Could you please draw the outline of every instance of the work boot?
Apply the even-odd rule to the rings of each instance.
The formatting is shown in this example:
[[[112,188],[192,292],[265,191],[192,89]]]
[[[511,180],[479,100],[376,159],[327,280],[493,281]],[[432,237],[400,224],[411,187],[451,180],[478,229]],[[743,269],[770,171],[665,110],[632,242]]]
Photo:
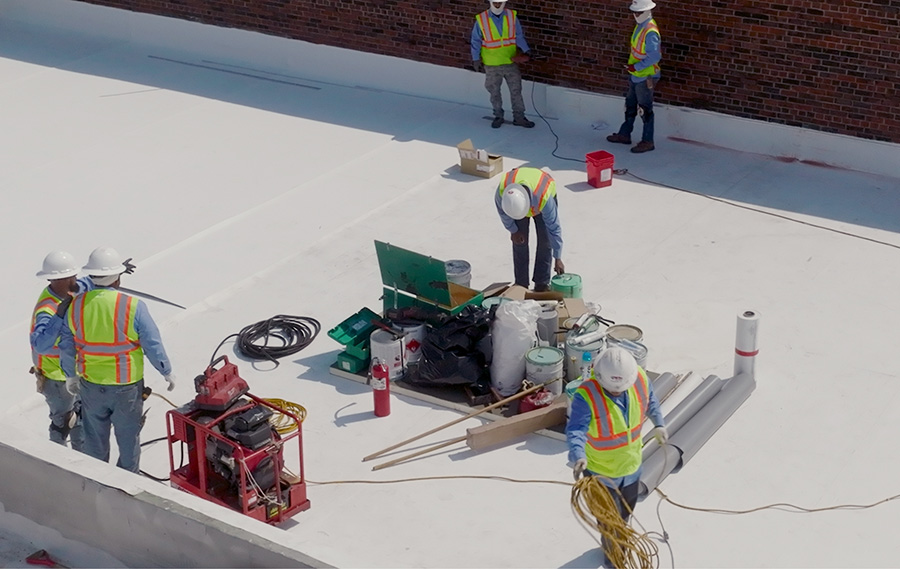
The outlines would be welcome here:
[[[642,153],[654,150],[655,148],[653,141],[645,141],[641,140],[638,144],[631,148],[631,153]]]
[[[535,292],[547,292],[551,290],[550,285],[546,283],[543,283],[539,284],[535,284],[534,289]]]
[[[502,116],[500,117],[494,117],[494,118],[491,124],[492,128],[500,128],[504,122],[504,118]]]
[[[513,123],[514,125],[526,128],[532,128],[536,125],[534,122],[527,119],[527,118],[523,116],[521,117],[515,118]]]
[[[631,144],[631,140],[630,136],[616,133],[606,136],[607,141],[614,143]]]

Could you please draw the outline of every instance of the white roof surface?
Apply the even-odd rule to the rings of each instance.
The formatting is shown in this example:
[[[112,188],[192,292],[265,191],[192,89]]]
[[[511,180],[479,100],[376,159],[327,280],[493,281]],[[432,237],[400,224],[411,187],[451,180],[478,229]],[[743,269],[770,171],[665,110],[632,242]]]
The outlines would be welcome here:
[[[486,95],[472,73],[356,53],[353,60],[390,72],[393,93],[359,73],[341,73],[339,50],[275,39],[273,50],[290,43],[294,52],[277,60],[235,59],[115,37],[112,31],[88,33],[34,25],[22,9],[0,17],[0,221],[6,284],[0,310],[0,371],[6,380],[0,415],[45,436],[47,408],[28,375],[28,317],[43,283],[34,277],[46,252],[63,247],[85,262],[92,248],[107,244],[134,258],[139,270],[122,284],[184,304],[187,310],[149,302],[178,377],[177,389],[165,395],[180,404],[194,397],[192,382],[225,336],[276,314],[312,315],[324,328],[313,344],[277,367],[236,361],[253,394],[298,402],[310,412],[303,429],[306,472],[311,481],[383,480],[444,475],[500,476],[532,480],[570,481],[565,443],[536,435],[478,454],[461,445],[376,473],[361,457],[458,417],[458,412],[395,396],[389,418],[374,418],[370,388],[328,373],[341,346],[324,333],[362,307],[380,310],[381,280],[372,240],[381,240],[440,259],[469,260],[474,288],[512,279],[510,244],[491,201],[498,181],[461,175],[455,145],[466,138],[504,157],[505,167],[550,166],[557,181],[567,268],[584,279],[584,299],[602,304],[604,316],[642,328],[652,371],[731,377],[736,314],[748,309],[760,312],[757,389],[683,470],[661,485],[673,500],[696,507],[742,509],[783,501],[811,508],[874,502],[897,493],[900,461],[880,435],[900,431],[896,276],[900,273],[900,167],[894,178],[680,141],[673,115],[661,107],[656,152],[638,156],[604,140],[611,128],[594,130],[584,116],[559,110],[551,122],[562,156],[578,158],[601,148],[614,153],[617,167],[692,194],[618,175],[608,189],[587,186],[584,165],[551,157],[555,138],[541,118],[534,129],[489,127]],[[572,516],[567,486],[460,479],[376,485],[354,484],[310,485],[311,508],[284,525],[282,545],[339,567],[597,567],[597,545]],[[808,515],[769,510],[739,517],[678,510],[654,495],[638,505],[637,518],[650,531],[666,525],[677,567],[896,567],[900,561],[896,530],[900,505]],[[0,544],[6,566],[23,566],[24,555],[47,546],[9,514],[1,515]],[[447,98],[438,81],[432,93],[418,79],[422,70],[460,87],[475,104]],[[163,444],[144,451],[142,469],[166,477],[169,464]],[[622,117],[619,98],[584,98],[599,101],[594,119],[616,126]],[[153,398],[143,439],[163,436],[166,404]],[[822,140],[846,142],[845,161],[865,163],[867,145],[822,134]],[[422,444],[451,439],[482,422],[473,419],[427,439]],[[769,144],[751,137],[782,136],[786,129],[753,127],[746,148]],[[62,559],[65,564],[108,565],[103,553],[86,561],[81,552]],[[164,394],[164,382],[148,364],[147,384]],[[240,43],[243,32],[218,30]],[[673,564],[661,545],[660,566]]]

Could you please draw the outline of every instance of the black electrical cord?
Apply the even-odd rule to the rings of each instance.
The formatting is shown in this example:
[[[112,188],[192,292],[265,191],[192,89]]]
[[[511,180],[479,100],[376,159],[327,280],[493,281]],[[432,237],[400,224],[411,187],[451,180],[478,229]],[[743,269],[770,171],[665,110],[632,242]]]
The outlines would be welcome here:
[[[215,361],[217,352],[228,339],[236,337],[236,348],[241,355],[254,360],[267,360],[273,362],[277,367],[279,363],[276,359],[291,355],[307,347],[315,338],[321,330],[321,323],[312,317],[285,315],[277,315],[268,319],[244,327],[240,332],[227,336],[217,347],[210,360],[210,367]],[[278,345],[269,345],[270,339],[278,339]]]

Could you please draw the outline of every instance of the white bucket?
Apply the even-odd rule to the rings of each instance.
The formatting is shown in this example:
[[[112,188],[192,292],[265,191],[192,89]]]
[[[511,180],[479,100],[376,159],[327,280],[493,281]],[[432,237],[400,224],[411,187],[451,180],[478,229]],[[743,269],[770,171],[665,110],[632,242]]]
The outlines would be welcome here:
[[[562,391],[563,362],[564,356],[562,351],[554,347],[545,347],[532,348],[527,352],[525,357],[526,379],[536,384],[541,384],[553,379],[560,378],[546,387],[557,397]]]
[[[576,345],[571,342],[578,334],[583,333],[587,334],[600,330],[600,323],[594,319],[589,319],[582,330],[571,330],[566,334],[565,351],[565,357],[566,379],[569,383],[580,376],[584,352],[591,352],[591,361],[596,362],[600,354],[606,346],[605,341],[601,338],[593,342],[583,345]]]
[[[566,384],[565,391],[567,398],[567,417],[570,416],[571,412],[572,401],[574,397],[575,392],[582,383],[582,380],[577,379]]]
[[[625,324],[616,324],[609,327],[606,332],[608,336],[615,340],[626,340],[634,342],[640,342],[643,337],[643,333],[641,329],[636,326]]]
[[[450,260],[445,262],[446,273],[448,281],[470,288],[471,279],[471,266],[466,260]]]
[[[612,338],[608,338],[609,347],[616,346],[626,349],[632,355],[639,366],[646,370],[648,351],[647,347],[643,343],[629,340],[616,340]]]
[[[389,380],[400,380],[404,375],[405,369],[403,351],[403,340],[397,337],[392,333],[385,330],[377,329],[370,334],[370,349],[372,364],[377,360],[387,366],[389,370]]]
[[[422,355],[423,342],[425,337],[426,327],[424,323],[409,321],[411,322],[398,322],[397,327],[401,329],[405,334],[403,341],[405,364],[416,363],[421,359]]]

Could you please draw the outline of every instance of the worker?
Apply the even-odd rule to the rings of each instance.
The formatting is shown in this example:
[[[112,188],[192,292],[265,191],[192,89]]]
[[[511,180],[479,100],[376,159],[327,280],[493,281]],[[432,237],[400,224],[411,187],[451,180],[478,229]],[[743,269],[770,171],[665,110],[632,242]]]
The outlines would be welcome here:
[[[590,378],[582,382],[573,396],[566,432],[570,460],[573,464],[573,474],[576,481],[583,475],[593,475],[609,489],[622,519],[627,523],[637,501],[642,462],[642,446],[641,427],[648,416],[654,425],[653,435],[662,445],[668,441],[668,434],[658,401],[645,371],[638,366],[630,352],[620,347],[609,347],[602,352],[591,372]],[[610,554],[609,545],[604,537],[601,541],[604,557],[604,566],[608,566]]]
[[[651,0],[633,0],[630,8],[637,23],[631,35],[631,47],[627,65],[625,67],[629,74],[629,79],[625,102],[625,119],[617,133],[607,136],[607,140],[614,143],[631,144],[631,135],[636,117],[640,114],[643,124],[641,141],[630,149],[634,153],[642,153],[654,150],[654,116],[653,107],[654,87],[660,77],[661,42],[660,33],[651,11],[657,5]]]
[[[518,64],[530,61],[530,50],[515,10],[506,9],[506,0],[490,0],[488,9],[476,16],[476,22],[471,33],[470,43],[474,71],[485,73],[485,88],[489,92],[493,113],[492,128],[499,128],[504,122],[504,114],[501,87],[505,78],[510,95],[514,125],[531,129],[536,124],[525,117],[525,106],[522,94],[522,77]]]
[[[81,394],[84,436],[84,453],[107,462],[110,452],[110,427],[114,427],[119,453],[117,466],[133,472],[139,472],[140,449],[139,434],[142,423],[144,374],[143,370],[145,353],[155,369],[163,375],[170,392],[176,384],[171,364],[163,346],[158,329],[143,301],[117,291],[121,276],[128,268],[117,251],[109,247],[99,247],[93,251],[83,269],[89,276],[97,288],[76,297],[69,308],[60,339],[61,363],[70,392]]]
[[[495,205],[503,225],[511,234],[514,268],[515,284],[525,287],[529,287],[529,265],[530,261],[529,240],[529,219],[533,219],[537,240],[533,278],[535,291],[550,291],[551,259],[554,259],[553,267],[557,274],[565,272],[565,267],[561,257],[563,243],[557,205],[556,183],[548,172],[532,167],[519,167],[511,170],[504,175],[495,194]]]
[[[31,371],[36,376],[36,390],[43,395],[49,408],[49,439],[64,446],[68,440],[74,450],[82,451],[83,436],[80,418],[80,400],[67,391],[65,383],[66,376],[61,367],[58,342],[64,323],[63,319],[73,295],[85,292],[94,288],[93,283],[88,278],[76,279],[77,269],[74,257],[66,251],[52,251],[44,257],[41,270],[36,273],[36,277],[48,279],[49,284],[41,293],[34,308],[31,322],[30,339],[33,366]]]

